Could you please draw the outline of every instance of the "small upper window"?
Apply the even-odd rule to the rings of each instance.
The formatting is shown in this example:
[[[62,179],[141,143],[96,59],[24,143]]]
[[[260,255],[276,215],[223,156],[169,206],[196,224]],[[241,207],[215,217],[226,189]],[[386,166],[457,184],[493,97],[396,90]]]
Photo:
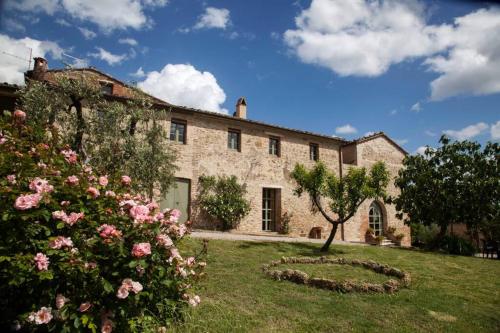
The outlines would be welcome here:
[[[310,143],[310,160],[317,161],[319,160],[319,146],[318,144]]]
[[[101,87],[101,91],[103,94],[112,95],[113,93],[113,84],[109,82],[100,81],[99,83]]]
[[[277,156],[280,156],[280,139],[275,137],[270,137],[269,140],[269,154]]]
[[[239,130],[234,130],[230,129],[228,132],[228,148],[234,150],[241,151],[241,144],[240,142],[241,134]]]
[[[186,142],[186,122],[181,120],[172,120],[171,122],[170,135],[170,140],[173,141],[185,144]]]

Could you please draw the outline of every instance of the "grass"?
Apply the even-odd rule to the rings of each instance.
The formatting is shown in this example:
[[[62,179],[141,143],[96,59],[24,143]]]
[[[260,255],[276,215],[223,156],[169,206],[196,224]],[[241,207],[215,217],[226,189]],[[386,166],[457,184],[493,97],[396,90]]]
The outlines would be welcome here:
[[[287,282],[274,281],[263,275],[260,269],[261,265],[284,256],[320,256],[318,244],[216,241],[210,240],[208,248],[206,279],[197,287],[203,303],[188,312],[186,322],[173,328],[174,332],[475,332],[500,332],[500,261],[376,247],[346,246],[332,246],[329,255],[350,258],[369,259],[411,272],[413,285],[392,295],[380,294],[342,294]],[[356,278],[367,281],[380,282],[387,278],[363,269],[336,265],[320,266],[293,264],[288,267],[302,270],[317,277]],[[192,239],[183,245],[188,252],[200,247],[200,241]]]

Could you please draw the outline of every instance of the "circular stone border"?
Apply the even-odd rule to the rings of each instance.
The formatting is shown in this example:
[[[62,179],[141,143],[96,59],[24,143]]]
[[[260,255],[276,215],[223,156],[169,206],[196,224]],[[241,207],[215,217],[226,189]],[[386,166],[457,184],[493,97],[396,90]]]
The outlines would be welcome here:
[[[353,292],[358,292],[393,293],[404,287],[408,287],[411,282],[411,277],[410,273],[382,264],[369,260],[365,261],[356,259],[336,258],[327,258],[323,256],[318,258],[306,257],[283,257],[279,260],[273,261],[269,264],[263,264],[262,269],[264,274],[278,281],[285,280],[300,284],[308,285],[313,287],[346,293]],[[318,278],[310,278],[308,274],[299,270],[288,269],[284,270],[277,270],[272,268],[282,264],[334,264],[355,266],[359,266],[381,274],[397,278],[388,280],[383,283],[377,283],[359,282],[350,280],[338,281],[330,279]]]

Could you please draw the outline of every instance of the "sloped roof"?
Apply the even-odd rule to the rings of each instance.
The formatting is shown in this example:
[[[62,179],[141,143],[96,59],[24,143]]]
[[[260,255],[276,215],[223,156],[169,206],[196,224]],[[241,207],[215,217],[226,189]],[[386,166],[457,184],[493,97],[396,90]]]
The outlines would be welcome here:
[[[373,134],[369,135],[353,140],[350,142],[345,144],[344,146],[348,146],[354,144],[358,144],[372,140],[381,137],[385,138],[387,141],[393,145],[404,154],[408,156],[408,152],[393,140],[383,132],[381,131]]]

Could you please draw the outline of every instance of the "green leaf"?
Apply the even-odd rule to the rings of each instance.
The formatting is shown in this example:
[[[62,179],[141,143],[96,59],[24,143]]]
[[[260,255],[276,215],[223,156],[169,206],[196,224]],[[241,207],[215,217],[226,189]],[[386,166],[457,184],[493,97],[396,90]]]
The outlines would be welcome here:
[[[61,222],[57,224],[56,228],[59,229],[63,229],[65,226],[66,225],[62,222]]]

